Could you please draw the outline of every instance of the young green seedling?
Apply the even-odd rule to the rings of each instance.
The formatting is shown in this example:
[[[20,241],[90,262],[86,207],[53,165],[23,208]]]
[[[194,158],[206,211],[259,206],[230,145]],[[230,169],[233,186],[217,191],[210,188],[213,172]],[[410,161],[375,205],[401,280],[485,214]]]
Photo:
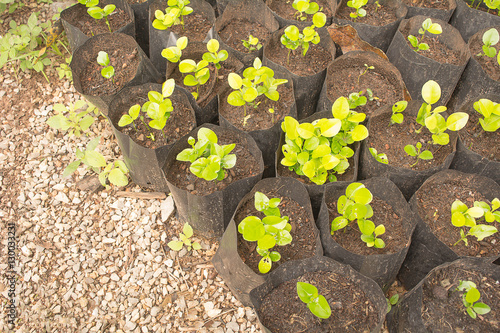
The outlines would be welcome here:
[[[112,4],[105,5],[104,8],[101,8],[96,5],[87,9],[88,14],[95,19],[99,20],[100,19],[104,18],[105,22],[108,27],[109,31],[112,32],[108,17],[110,15],[115,11],[116,7],[116,6]]]
[[[404,119],[404,115],[402,113],[406,108],[409,102],[405,101],[400,101],[395,103],[392,107],[391,125],[394,124],[400,124],[402,123]]]
[[[302,302],[306,303],[309,309],[313,314],[319,318],[324,319],[328,319],[331,315],[331,309],[325,297],[319,294],[317,288],[313,285],[308,283],[302,282],[297,282],[297,293]]]
[[[84,107],[87,103],[83,100],[78,100],[74,104],[70,104],[68,108],[62,104],[55,104],[53,107],[54,111],[60,113],[50,118],[46,121],[49,126],[55,129],[66,131],[69,130],[69,136],[74,135],[78,137],[84,132],[92,125],[94,121],[94,117],[89,114],[93,108],[89,106],[86,111],[76,112],[78,110]],[[63,115],[68,112],[68,115]]]
[[[246,117],[246,105],[247,103],[255,108],[257,108],[260,103],[255,101],[259,96],[264,95],[269,99],[273,101],[278,101],[280,96],[277,90],[278,86],[289,81],[285,79],[275,79],[273,70],[266,66],[262,66],[262,62],[259,58],[255,58],[252,67],[246,68],[243,72],[243,79],[237,73],[230,73],[228,76],[228,82],[233,91],[227,96],[227,101],[230,105],[237,106],[244,106],[244,117]]]
[[[188,38],[186,37],[180,37],[176,42],[176,46],[169,47],[162,50],[161,55],[169,61],[173,63],[175,63],[179,62],[182,55],[182,50],[186,48],[188,44]]]
[[[368,99],[369,101],[378,100],[378,97],[375,97],[371,89],[367,88],[366,91],[362,91],[361,91],[357,93],[353,93],[349,94],[349,96],[348,100],[350,109],[354,109],[359,106],[363,106],[367,104]],[[368,97],[364,96],[365,92],[367,92],[366,93]]]
[[[90,140],[86,147],[83,151],[78,148],[76,150],[76,154],[77,160],[69,164],[65,169],[62,176],[64,178],[70,175],[76,171],[80,165],[82,163],[92,170],[96,173],[99,173],[100,168],[106,166],[106,162],[104,156],[95,150],[99,143],[100,137],[97,137],[91,140]]]
[[[488,99],[481,99],[473,104],[474,109],[484,117],[479,119],[479,122],[484,131],[493,132],[497,131],[500,127],[500,104],[493,102]]]
[[[108,64],[111,62],[107,53],[103,51],[99,51],[97,59],[97,63],[102,66],[104,66],[105,67],[101,69],[101,74],[104,78],[109,79],[111,79],[113,83],[115,83],[114,79],[115,71],[114,67]]]
[[[377,161],[384,164],[388,164],[388,158],[386,154],[384,153],[380,153],[378,154],[376,149],[374,148],[369,148],[369,150],[371,154],[376,160]]]
[[[471,281],[463,281],[459,280],[459,285],[455,290],[462,291],[466,291],[463,295],[463,303],[465,307],[467,312],[471,318],[476,319],[477,314],[483,315],[488,313],[492,310],[487,304],[480,302],[476,302],[480,299],[481,295],[477,288],[476,284]]]
[[[323,27],[326,23],[326,15],[320,12],[319,12],[314,15],[312,21],[313,25],[304,28],[301,34],[300,31],[297,27],[293,25],[289,26],[285,29],[283,34],[280,39],[281,43],[289,50],[287,57],[287,63],[289,64],[290,53],[300,47],[302,48],[302,56],[305,56],[309,48],[310,43],[317,44],[321,41],[318,32],[314,29]]]
[[[116,186],[122,187],[128,185],[128,179],[127,175],[129,171],[124,162],[117,159],[116,161],[108,163],[102,172],[99,173],[98,178],[100,182],[104,187],[109,188],[107,181]]]
[[[464,203],[459,200],[454,201],[451,208],[452,218],[452,224],[456,227],[460,228],[460,234],[461,238],[453,245],[457,245],[460,241],[464,241],[465,245],[468,246],[467,236],[475,236],[480,241],[496,233],[497,230],[494,226],[482,224],[476,224],[476,219],[484,217],[485,221],[489,223],[495,222],[495,221],[500,223],[500,211],[497,209],[500,208],[500,200],[496,198],[493,199],[491,208],[486,202],[480,201],[475,201],[473,207],[469,208]],[[462,227],[470,227],[469,232],[465,233]]]
[[[259,44],[259,39],[250,35],[249,36],[248,40],[241,40],[243,44],[244,47],[250,52],[257,50],[259,50],[262,48],[262,44],[260,42]]]
[[[196,92],[191,92],[196,101],[199,96],[199,86],[205,84],[209,80],[210,76],[210,72],[208,66],[209,63],[205,60],[202,60],[197,63],[193,60],[188,59],[184,60],[179,63],[179,71],[184,74],[189,73],[193,73],[185,76],[183,81],[186,86],[196,86]]]
[[[220,50],[219,52],[219,42],[215,39],[211,39],[207,44],[207,48],[208,52],[204,53],[202,57],[203,59],[209,63],[215,64],[214,65],[216,69],[215,74],[216,80],[218,76],[218,71],[221,67],[221,66],[220,62],[225,61],[228,57],[228,52],[225,50]]]
[[[181,240],[173,240],[168,243],[169,248],[175,251],[179,251],[183,248],[184,244],[186,246],[188,251],[191,251],[191,249],[196,250],[201,250],[201,245],[197,242],[193,242],[190,238],[194,235],[193,230],[191,226],[190,226],[188,222],[186,222],[183,227],[183,231],[179,234],[179,239]]]
[[[389,298],[386,298],[387,304],[387,313],[389,313],[391,311],[392,307],[393,306],[397,304],[399,300],[399,294],[395,294]]]
[[[500,17],[500,0],[483,0],[484,3],[488,8],[487,12],[489,13],[490,10],[497,10],[497,15],[499,15]]]
[[[161,30],[165,30],[169,28],[173,25],[181,24],[182,28],[184,28],[184,16],[188,15],[193,12],[193,8],[189,7],[190,1],[188,0],[168,0],[168,7],[166,8],[164,13],[160,10],[155,10],[155,19],[152,24],[155,29]]]
[[[338,213],[343,215],[337,217],[332,221],[331,230],[331,234],[333,235],[335,231],[342,229],[349,225],[352,221],[356,220],[358,227],[362,234],[360,239],[365,242],[368,247],[383,248],[385,247],[385,242],[381,239],[377,237],[385,233],[385,227],[381,224],[377,226],[371,221],[367,219],[373,216],[373,208],[368,204],[372,201],[373,197],[371,193],[363,184],[354,182],[346,188],[345,194],[338,198],[337,205]]]
[[[404,149],[405,151],[409,156],[416,157],[416,162],[410,165],[410,167],[414,167],[417,164],[420,159],[423,160],[429,160],[434,158],[432,152],[428,150],[425,150],[421,151],[422,147],[422,143],[421,142],[417,142],[416,146],[410,144],[405,146]]]
[[[477,56],[487,56],[491,58],[495,56],[497,52],[495,47],[492,47],[495,45],[499,42],[500,38],[499,33],[495,28],[491,28],[484,33],[482,37],[483,44],[482,49],[482,53],[477,54]]]
[[[421,50],[428,50],[429,48],[428,44],[422,42],[425,36],[425,32],[429,32],[429,33],[437,35],[442,33],[442,28],[440,24],[436,23],[432,23],[432,19],[428,18],[427,19],[423,21],[422,25],[418,32],[421,36],[420,40],[416,37],[412,35],[408,35],[408,39],[417,52]]]
[[[356,10],[356,12],[352,13],[350,13],[350,17],[352,18],[354,22],[356,22],[356,18],[361,17],[365,17],[367,13],[365,9],[361,7],[366,5],[368,2],[368,0],[350,0],[347,2],[347,6],[352,8]]]
[[[291,227],[288,216],[282,216],[278,207],[281,201],[278,197],[269,199],[266,195],[260,192],[255,192],[255,208],[266,215],[262,220],[255,216],[248,216],[241,221],[238,226],[238,231],[246,241],[257,241],[257,245],[256,250],[262,257],[258,265],[259,271],[263,274],[269,272],[272,267],[272,262],[280,261],[281,257],[280,252],[270,250],[276,245],[283,246],[292,243],[292,237],[290,233]]]
[[[197,143],[193,137],[188,137],[188,142],[193,148],[186,148],[177,155],[176,159],[179,161],[186,161],[191,163],[190,170],[193,174],[208,181],[215,180],[220,181],[224,179],[226,174],[225,170],[234,167],[236,160],[236,154],[229,154],[234,148],[236,144],[223,145],[219,145],[217,136],[213,131],[207,128],[201,128],[197,135],[198,140]]]
[[[319,5],[315,2],[310,2],[310,0],[294,0],[293,4],[292,5],[296,12],[294,16],[297,20],[304,21],[306,20],[306,14],[312,15],[318,12],[320,9]]]
[[[374,4],[375,4],[376,8],[375,9],[375,13],[379,12],[378,11],[382,6],[381,4],[380,6],[379,0],[376,0]]]
[[[87,7],[88,8],[97,6],[99,4],[99,0],[78,0],[79,3]]]
[[[370,66],[366,64],[364,64],[365,69],[364,70],[358,77],[358,83],[359,85],[361,76],[365,75],[369,70],[372,70],[376,68],[374,66]]]

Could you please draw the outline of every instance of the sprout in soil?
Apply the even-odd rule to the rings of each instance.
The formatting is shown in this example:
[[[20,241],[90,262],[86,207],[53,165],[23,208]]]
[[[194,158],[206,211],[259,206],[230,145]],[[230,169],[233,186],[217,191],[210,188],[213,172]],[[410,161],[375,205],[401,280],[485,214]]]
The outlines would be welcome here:
[[[124,162],[120,160],[116,160],[116,161],[108,163],[102,172],[99,173],[98,178],[100,182],[104,187],[109,188],[107,181],[116,186],[122,187],[128,185],[128,177],[127,175],[129,171]]]
[[[484,224],[477,224],[475,219],[484,218],[487,223],[500,222],[500,211],[497,209],[500,208],[500,201],[497,197],[491,201],[491,208],[485,201],[475,201],[473,207],[469,208],[461,200],[455,200],[451,207],[451,215],[452,213],[451,221],[454,226],[460,229],[460,234],[461,238],[455,243],[453,245],[457,245],[460,241],[464,241],[465,245],[468,246],[467,236],[475,236],[480,241],[496,233],[497,229],[493,226]],[[469,231],[465,233],[463,227],[470,227]]]
[[[248,40],[241,40],[243,45],[247,50],[249,52],[256,51],[254,50],[259,50],[262,48],[262,44],[260,42],[259,44],[259,39],[250,35],[249,36]]]
[[[324,319],[328,319],[331,315],[331,309],[325,297],[319,294],[317,288],[313,285],[308,283],[302,282],[297,282],[297,293],[302,302],[306,303],[309,309],[313,314],[319,318]]]
[[[274,71],[266,66],[262,66],[262,62],[259,58],[255,58],[252,67],[246,68],[243,72],[243,79],[237,73],[230,73],[228,76],[228,82],[230,87],[234,90],[227,96],[227,101],[230,105],[237,106],[244,106],[244,117],[247,117],[247,112],[246,107],[247,103],[256,109],[261,102],[256,101],[259,96],[264,95],[269,99],[273,101],[278,101],[280,96],[277,90],[278,86],[289,81],[285,79],[278,79],[274,78]]]
[[[310,0],[294,0],[293,4],[292,5],[296,12],[294,16],[297,20],[304,21],[306,20],[306,14],[311,15],[316,14],[317,12],[322,10],[316,2],[310,2]]]
[[[210,76],[210,72],[208,67],[209,63],[205,60],[200,60],[197,64],[194,60],[188,59],[182,60],[179,64],[179,71],[184,74],[188,73],[192,73],[185,76],[183,81],[184,85],[188,86],[192,86],[196,87],[196,92],[192,92],[193,97],[197,100],[199,96],[199,86],[205,84],[209,80]]]
[[[53,109],[60,114],[50,117],[46,122],[52,128],[65,131],[69,130],[69,136],[74,135],[78,137],[88,129],[94,123],[94,117],[88,114],[93,111],[93,106],[88,106],[85,111],[77,112],[76,111],[84,107],[86,104],[85,100],[79,100],[67,107],[62,104],[54,104]],[[63,114],[68,113],[67,116]]]
[[[397,294],[395,294],[389,298],[386,298],[387,304],[387,309],[386,313],[389,313],[391,311],[392,307],[393,306],[397,304],[399,300],[399,294],[395,293]]]
[[[408,35],[408,39],[417,52],[421,50],[428,50],[429,48],[428,44],[422,42],[425,36],[425,32],[428,32],[432,34],[441,34],[442,32],[442,28],[440,24],[436,23],[432,23],[432,19],[428,18],[427,19],[423,21],[422,25],[418,32],[421,36],[420,40],[416,37],[412,35]]]
[[[379,0],[376,0],[374,4],[375,4],[376,8],[375,9],[375,13],[379,12],[378,11],[382,6],[381,4],[380,6]]]
[[[418,162],[420,159],[423,160],[429,160],[434,158],[432,152],[428,150],[425,150],[421,151],[422,147],[422,143],[417,141],[416,146],[409,144],[404,147],[405,152],[410,156],[415,157],[416,157],[416,162],[410,165],[410,167],[414,167]]]
[[[386,154],[384,153],[378,153],[376,149],[374,148],[369,148],[369,150],[371,154],[376,160],[377,161],[384,164],[388,164],[388,158]]]
[[[482,39],[483,44],[481,53],[477,54],[477,56],[487,56],[491,58],[495,56],[497,52],[495,47],[492,47],[498,43],[500,38],[499,33],[495,28],[492,28],[488,30],[483,34]]]
[[[500,104],[494,102],[488,99],[481,99],[473,104],[474,109],[484,117],[479,119],[479,123],[480,123],[484,131],[489,132],[493,132],[497,131],[500,127]]]
[[[105,5],[104,8],[101,8],[96,5],[88,8],[87,11],[90,16],[98,20],[104,18],[105,22],[108,27],[109,31],[112,32],[108,17],[110,15],[115,11],[116,7],[116,6],[112,4]]]
[[[349,96],[348,100],[350,109],[354,109],[359,106],[363,106],[366,105],[367,101],[371,101],[380,99],[378,97],[374,96],[373,91],[368,88],[364,91],[361,91],[357,93],[353,93],[349,94]],[[365,92],[367,92],[366,93],[368,97],[364,96]]]
[[[104,78],[108,79],[112,79],[112,82],[115,83],[114,79],[115,71],[114,67],[108,64],[111,62],[107,53],[103,51],[99,51],[97,59],[97,63],[102,66],[104,66],[105,67],[101,69],[101,74]]]
[[[463,295],[463,303],[465,307],[467,312],[471,318],[476,319],[477,315],[478,314],[482,315],[490,312],[491,308],[486,304],[478,301],[480,299],[481,295],[477,288],[476,284],[471,281],[463,281],[459,280],[459,286],[455,289],[458,291],[466,291]]]
[[[500,0],[483,0],[484,3],[488,8],[487,12],[489,13],[490,10],[497,10],[497,13],[500,17]]]
[[[161,55],[169,61],[173,63],[175,63],[179,62],[182,55],[182,50],[186,48],[188,44],[188,38],[186,37],[180,37],[176,42],[176,46],[172,46],[164,49],[162,50]]]
[[[211,39],[207,44],[207,50],[209,51],[203,54],[202,58],[209,63],[211,63],[215,66],[216,72],[215,70],[215,74],[216,80],[218,77],[218,71],[221,67],[220,61],[221,62],[225,61],[228,57],[228,52],[225,50],[220,50],[219,52],[219,42],[215,39]]]
[[[373,70],[375,68],[374,66],[370,66],[366,64],[364,64],[364,68],[365,68],[363,72],[358,76],[358,84],[359,86],[361,76],[365,75],[369,70]]]
[[[291,52],[296,50],[300,46],[302,49],[302,56],[305,56],[309,48],[310,43],[317,44],[321,41],[318,32],[314,29],[323,27],[326,23],[326,15],[320,12],[319,12],[314,15],[312,21],[313,25],[304,28],[302,32],[294,25],[289,26],[284,30],[284,34],[282,35],[280,40],[283,45],[290,50],[289,51],[287,57],[287,64],[289,64],[289,58]]]
[[[176,160],[190,162],[190,171],[198,177],[208,181],[215,180],[220,181],[224,179],[226,174],[225,170],[233,167],[236,163],[236,154],[228,154],[235,148],[235,144],[219,145],[217,136],[213,131],[207,128],[201,128],[197,133],[198,141],[196,142],[194,138],[190,136],[187,141],[193,148],[186,148],[177,155]]]
[[[264,213],[265,217],[261,219],[256,216],[248,216],[241,221],[238,226],[238,232],[243,235],[244,240],[251,242],[257,241],[256,251],[262,257],[258,265],[259,271],[263,274],[269,272],[272,267],[272,262],[280,261],[281,255],[276,251],[270,250],[277,245],[282,246],[292,243],[292,237],[290,233],[291,227],[288,216],[282,216],[278,207],[282,199],[274,198],[269,199],[266,195],[260,192],[255,192],[255,208],[260,212]]]
[[[406,108],[409,102],[405,101],[400,101],[395,103],[392,107],[391,125],[394,124],[400,124],[402,123],[404,119],[404,115],[402,113]]]
[[[350,0],[347,2],[347,6],[356,10],[356,12],[352,13],[350,13],[350,16],[353,20],[354,23],[358,17],[365,17],[367,13],[365,9],[361,7],[366,5],[368,2],[368,0]]]
[[[179,251],[183,248],[184,244],[189,252],[191,249],[196,250],[200,250],[201,246],[198,242],[194,242],[190,239],[193,235],[193,228],[188,224],[190,223],[186,222],[183,227],[183,231],[179,233],[179,237],[177,237],[181,240],[173,240],[168,243],[169,248],[173,250],[174,251]]]
[[[193,8],[189,7],[190,1],[188,0],[168,0],[168,7],[166,8],[164,13],[160,10],[155,10],[155,19],[152,24],[155,29],[161,30],[165,30],[174,25],[181,24],[183,30],[184,28],[184,16],[188,15],[193,12]]]
[[[373,216],[373,210],[369,203],[373,200],[373,195],[363,184],[355,182],[350,184],[346,189],[345,195],[342,195],[337,202],[337,207],[338,213],[343,215],[337,217],[332,221],[331,228],[331,234],[333,235],[335,231],[341,230],[350,225],[352,221],[356,220],[359,230],[361,233],[361,239],[368,247],[383,248],[385,247],[385,242],[377,237],[385,233],[385,228],[383,224],[376,226],[373,222],[367,219]]]

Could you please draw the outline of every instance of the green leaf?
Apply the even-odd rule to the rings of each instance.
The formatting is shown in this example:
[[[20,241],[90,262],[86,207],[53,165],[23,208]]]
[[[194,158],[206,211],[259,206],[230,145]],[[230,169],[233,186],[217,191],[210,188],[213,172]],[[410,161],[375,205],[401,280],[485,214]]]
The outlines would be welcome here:
[[[304,139],[308,139],[314,136],[314,126],[310,123],[303,123],[299,125],[297,129],[299,135]]]
[[[288,26],[284,31],[285,35],[292,41],[297,41],[299,38],[300,32],[299,30],[296,26],[292,25],[290,26]]]
[[[477,302],[479,303],[474,304],[473,308],[476,313],[481,315],[489,313],[491,310],[491,308],[486,304],[481,302]]]
[[[189,238],[193,236],[193,228],[186,222],[183,227],[183,234],[188,238]]]
[[[265,274],[270,271],[270,270],[272,266],[272,261],[270,257],[269,256],[265,256],[267,257],[264,257],[259,261],[258,268],[260,272],[260,273]]]
[[[262,238],[266,234],[265,229],[261,220],[254,216],[248,216],[240,222],[238,227],[238,231],[243,234],[244,239],[248,241],[257,241]]]
[[[366,235],[372,235],[375,230],[375,225],[372,221],[368,220],[360,219],[362,220],[358,220],[358,226],[361,232]]]
[[[364,125],[357,125],[353,130],[351,133],[353,141],[361,141],[365,139],[369,135],[368,130]]]
[[[423,160],[428,160],[433,159],[433,153],[428,150],[424,150],[418,157]]]
[[[434,104],[440,99],[441,95],[441,89],[439,85],[436,81],[430,80],[423,85],[422,90],[422,97],[425,102],[430,105]]]
[[[103,66],[108,66],[110,59],[109,61],[109,57],[107,53],[103,51],[99,51],[97,59],[98,64],[102,65]]]
[[[356,203],[361,203],[359,204],[365,205],[369,204],[372,200],[373,199],[373,195],[371,193],[368,189],[363,187],[355,191],[351,197]]]
[[[98,168],[106,166],[106,164],[104,156],[98,152],[94,151],[86,151],[84,160],[82,161],[87,165]]]
[[[194,61],[190,59],[185,59],[187,60],[182,60],[179,64],[179,71],[182,73],[187,73],[196,71],[197,65]]]
[[[385,247],[385,243],[382,239],[378,238],[377,237],[374,241],[374,247],[377,248],[383,248]]]
[[[167,245],[169,248],[175,251],[180,251],[182,248],[184,244],[182,241],[170,241]]]
[[[114,170],[111,170],[108,176],[108,179],[110,183],[116,186],[121,187],[128,185],[128,178],[120,169],[116,168],[112,169]]]
[[[212,53],[216,53],[219,49],[219,42],[215,39],[211,39],[207,44],[207,50]]]
[[[318,290],[315,286],[308,283],[301,282],[299,281],[296,286],[297,288],[297,293],[302,302],[307,303],[308,303],[318,296]]]
[[[63,178],[67,177],[73,173],[77,170],[81,163],[80,160],[78,160],[70,163],[65,169],[63,173],[62,178]]]
[[[480,296],[480,295],[479,291],[475,288],[472,288],[467,292],[465,297],[466,301],[472,304],[479,300]]]
[[[286,135],[289,139],[294,140],[298,137],[298,133],[297,129],[299,126],[299,124],[297,120],[291,117],[287,116],[286,116],[282,124],[282,129],[286,134]]]
[[[251,87],[244,92],[243,96],[243,100],[247,102],[251,102],[255,100],[256,97],[257,99],[258,93],[257,88]]]
[[[173,79],[169,79],[165,81],[162,86],[162,96],[165,98],[167,98],[171,96],[174,91],[175,87],[175,80]]]
[[[242,106],[246,104],[245,100],[244,100],[241,92],[239,91],[233,91],[228,95],[227,100],[228,104],[235,106]]]
[[[333,103],[332,108],[332,115],[336,118],[340,120],[342,120],[346,118],[349,114],[349,105],[348,100],[344,97],[340,97]]]
[[[416,146],[410,145],[406,145],[404,148],[404,150],[408,155],[413,156],[417,156],[417,151],[415,147]]]
[[[325,319],[329,318],[331,315],[331,309],[325,297],[321,295],[319,295],[317,299],[315,301],[308,303],[308,307],[312,313],[316,316],[320,318]]]
[[[479,240],[477,241],[482,241],[483,239],[492,235],[496,233],[498,231],[495,227],[487,225],[475,225],[477,226],[473,226],[469,231],[469,235],[470,234],[474,236]]]
[[[426,30],[430,33],[435,34],[441,34],[442,32],[442,26],[437,23],[432,23],[428,29]]]
[[[458,212],[454,212],[453,214],[452,212],[452,224],[457,227],[461,227],[465,225],[465,218],[462,213]]]
[[[115,71],[113,67],[111,66],[107,66],[101,70],[101,75],[105,78],[109,79],[113,77],[115,73]]]
[[[446,123],[447,128],[452,131],[457,131],[461,129],[466,125],[469,118],[468,114],[464,112],[457,112],[452,114],[447,118]]]
[[[237,90],[241,88],[242,84],[242,79],[238,74],[234,73],[230,73],[228,76],[228,82],[231,88]]]
[[[46,122],[49,126],[55,129],[60,129],[65,130],[69,129],[70,125],[71,124],[69,120],[61,114],[59,114],[48,119]]]
[[[326,23],[326,19],[327,19],[326,15],[323,13],[319,12],[315,14],[314,15],[312,19],[313,24],[318,28],[319,28],[323,27]]]

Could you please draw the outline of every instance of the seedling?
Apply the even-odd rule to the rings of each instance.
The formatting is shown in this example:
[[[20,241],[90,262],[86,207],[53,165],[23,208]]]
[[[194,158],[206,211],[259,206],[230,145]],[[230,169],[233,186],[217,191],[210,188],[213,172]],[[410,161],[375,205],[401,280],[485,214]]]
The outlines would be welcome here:
[[[481,114],[485,118],[480,118],[479,121],[484,131],[493,132],[497,131],[500,127],[500,104],[493,102],[488,99],[481,99],[473,104],[474,109]]]
[[[185,59],[187,60],[182,60],[179,64],[179,71],[184,74],[189,73],[193,73],[185,76],[183,81],[186,86],[196,86],[196,92],[191,92],[196,101],[199,96],[199,86],[205,84],[209,80],[210,76],[210,72],[208,66],[209,63],[205,60],[202,60],[197,63],[195,61],[190,59]]]
[[[388,158],[386,154],[384,153],[377,153],[377,150],[374,148],[369,148],[369,150],[371,154],[376,160],[377,161],[384,164],[388,164]]]
[[[497,54],[496,47],[492,47],[498,43],[500,38],[499,33],[495,28],[491,28],[484,33],[482,37],[483,44],[482,49],[483,52],[478,54],[477,56],[487,56],[491,58],[495,56]]]
[[[108,27],[109,31],[112,32],[108,17],[111,14],[115,11],[116,7],[116,6],[112,4],[105,5],[104,8],[101,8],[96,5],[87,9],[88,14],[95,19],[99,20],[104,18],[105,22]]]
[[[454,201],[451,208],[452,218],[452,224],[456,227],[460,228],[460,233],[461,237],[453,246],[457,245],[460,241],[464,241],[465,245],[468,246],[467,236],[475,236],[480,241],[496,233],[497,230],[494,226],[482,224],[476,224],[476,220],[483,217],[486,222],[491,223],[496,221],[500,223],[500,211],[497,209],[500,208],[500,200],[496,198],[493,199],[491,208],[486,202],[480,201],[475,201],[473,207],[469,208],[464,203],[459,200]],[[462,227],[470,227],[469,232],[465,233]]]
[[[85,111],[77,112],[77,110],[82,109],[87,103],[83,100],[79,100],[67,107],[62,104],[55,104],[52,108],[60,114],[53,116],[46,121],[49,126],[55,129],[65,131],[69,130],[69,136],[74,135],[78,137],[92,125],[94,121],[94,117],[88,114],[93,111],[93,107],[89,106]]]
[[[203,59],[209,63],[215,64],[214,65],[216,69],[215,74],[216,80],[218,76],[218,71],[221,67],[221,66],[220,62],[225,61],[228,57],[228,52],[225,50],[220,50],[219,52],[219,42],[215,39],[211,39],[207,44],[207,48],[208,52],[204,53],[202,57]]]
[[[87,7],[88,8],[97,6],[99,4],[99,0],[78,0],[79,3]]]
[[[161,30],[165,30],[169,28],[173,25],[181,24],[182,28],[184,28],[184,16],[188,15],[193,12],[193,8],[189,7],[190,1],[188,0],[168,0],[168,7],[166,8],[164,13],[160,10],[155,10],[155,19],[152,24],[155,29]]]
[[[97,63],[102,66],[104,66],[105,67],[101,69],[101,74],[104,78],[109,79],[111,79],[113,83],[115,83],[114,79],[115,71],[114,67],[108,64],[111,62],[107,53],[103,51],[99,51],[97,59]]]
[[[366,91],[362,91],[361,91],[357,93],[353,93],[349,94],[349,96],[348,100],[350,109],[354,109],[359,106],[363,106],[367,104],[368,99],[369,101],[378,100],[378,97],[375,97],[371,89],[367,88]],[[368,97],[364,96],[365,92],[367,92],[366,93]]]
[[[345,195],[342,195],[337,202],[337,207],[338,213],[343,215],[337,217],[332,221],[331,230],[331,234],[333,235],[335,231],[343,229],[356,219],[358,227],[362,234],[360,239],[365,242],[368,247],[383,248],[385,247],[385,242],[381,239],[377,237],[385,233],[385,227],[381,224],[375,227],[374,223],[367,219],[373,216],[373,208],[368,204],[372,201],[373,197],[371,193],[363,184],[354,182],[350,184],[346,189]]]
[[[421,142],[417,142],[416,146],[410,144],[405,146],[404,149],[405,151],[409,156],[416,157],[416,162],[410,165],[410,167],[414,167],[418,162],[420,160],[429,160],[434,158],[432,152],[429,150],[425,150],[421,151],[422,147],[422,143]]]
[[[280,40],[283,45],[290,50],[289,51],[287,57],[287,62],[289,65],[289,58],[291,52],[296,50],[300,46],[302,49],[302,56],[305,56],[309,48],[310,43],[317,44],[320,42],[320,37],[315,28],[319,28],[323,27],[326,23],[326,15],[320,12],[319,12],[314,15],[312,21],[313,25],[304,28],[301,34],[300,31],[297,27],[293,25],[289,26],[284,30],[284,34],[282,35]]]
[[[389,298],[386,298],[387,304],[387,313],[391,312],[392,306],[396,305],[399,300],[399,294],[395,294]]]
[[[408,35],[408,39],[417,52],[421,50],[428,50],[429,48],[428,44],[422,42],[425,36],[425,32],[429,32],[429,33],[437,35],[442,33],[442,28],[440,24],[436,23],[432,23],[432,19],[428,18],[423,21],[422,25],[418,32],[421,36],[420,40],[416,37],[412,35]]]
[[[285,133],[285,143],[282,148],[284,157],[280,163],[300,175],[305,175],[314,183],[320,185],[325,183],[327,179],[332,182],[337,180],[335,173],[340,174],[344,173],[350,165],[348,159],[354,155],[354,151],[348,146],[367,137],[368,131],[365,126],[360,124],[367,115],[350,110],[348,101],[345,97],[341,97],[333,103],[332,110],[333,119],[322,118],[310,123],[299,124],[293,117],[285,117],[282,128]]]
[[[243,79],[237,73],[230,73],[228,76],[228,82],[233,91],[227,96],[227,101],[230,105],[237,106],[244,106],[244,117],[248,116],[246,107],[247,103],[255,108],[257,108],[260,103],[255,101],[259,96],[264,95],[269,99],[273,101],[278,101],[280,96],[277,90],[278,86],[289,81],[285,79],[275,79],[273,70],[266,66],[262,66],[262,62],[259,58],[255,58],[252,67],[246,68],[243,72]]]
[[[400,101],[395,103],[392,107],[391,125],[394,124],[400,124],[402,123],[404,119],[404,115],[402,113],[406,108],[409,102],[405,101]]]
[[[500,17],[500,0],[483,0],[483,1],[488,8],[487,12],[489,13],[490,10],[497,10],[497,13]]]
[[[309,309],[313,314],[319,318],[324,319],[328,319],[331,315],[331,309],[326,299],[323,295],[319,295],[318,290],[314,285],[308,283],[302,282],[297,282],[297,293],[302,302],[306,303]]]
[[[229,154],[234,148],[236,144],[223,145],[219,145],[217,136],[213,131],[207,128],[201,128],[197,135],[198,141],[196,142],[194,138],[190,136],[187,141],[193,148],[187,148],[180,152],[176,157],[178,161],[186,161],[191,163],[190,170],[193,174],[208,181],[215,180],[220,181],[224,179],[226,174],[225,170],[234,167],[236,160],[236,154]]]
[[[376,2],[374,3],[376,7],[375,9],[375,13],[379,12],[377,11],[383,6],[379,4],[379,0],[376,0],[378,1],[374,1]]]
[[[250,34],[248,40],[242,40],[243,46],[250,52],[257,50],[259,50],[262,48],[262,44],[260,43],[258,38],[254,37],[251,35]]]
[[[352,13],[350,13],[350,17],[352,18],[354,22],[356,22],[356,18],[361,17],[365,17],[367,13],[365,9],[361,7],[366,5],[368,2],[368,0],[350,0],[347,2],[347,6],[352,8],[356,10],[356,12]]]
[[[306,14],[312,15],[320,11],[320,9],[319,5],[315,2],[311,2],[308,0],[294,0],[293,5],[292,3],[293,8],[297,11],[294,15],[294,16],[297,20],[304,21],[306,20]]]
[[[492,310],[487,304],[480,302],[476,302],[480,299],[481,295],[477,288],[476,284],[471,281],[463,281],[459,280],[459,285],[455,290],[462,291],[466,291],[463,295],[463,303],[465,307],[467,312],[471,318],[476,319],[477,314],[483,315],[488,313]]]
[[[365,75],[369,70],[373,70],[375,68],[374,66],[370,66],[366,64],[364,64],[365,69],[364,70],[358,77],[358,83],[359,85],[361,76]]]
[[[183,231],[179,234],[179,239],[181,240],[173,240],[168,243],[169,248],[175,251],[179,251],[183,248],[184,244],[186,246],[188,251],[191,251],[191,249],[196,250],[200,250],[201,246],[198,242],[194,242],[190,239],[193,235],[193,230],[191,226],[190,226],[188,222],[186,222],[183,227]]]
[[[124,162],[120,160],[116,160],[116,161],[108,163],[102,172],[99,173],[98,178],[100,182],[104,187],[109,188],[107,181],[116,186],[122,187],[128,185],[128,179],[127,175],[129,171]]]
[[[238,232],[243,235],[243,238],[248,241],[257,241],[257,245],[256,250],[262,257],[258,265],[259,271],[263,274],[269,272],[272,267],[272,262],[280,261],[281,255],[276,251],[270,251],[275,245],[283,246],[292,243],[292,237],[290,233],[291,227],[288,216],[281,216],[278,206],[281,201],[278,197],[269,199],[266,195],[260,192],[255,192],[255,208],[266,215],[262,220],[255,216],[248,216],[241,221],[238,226]]]
[[[182,55],[182,50],[186,48],[188,44],[188,38],[186,37],[180,37],[176,42],[176,46],[169,47],[162,50],[161,55],[169,61],[173,63],[175,63],[179,62]]]

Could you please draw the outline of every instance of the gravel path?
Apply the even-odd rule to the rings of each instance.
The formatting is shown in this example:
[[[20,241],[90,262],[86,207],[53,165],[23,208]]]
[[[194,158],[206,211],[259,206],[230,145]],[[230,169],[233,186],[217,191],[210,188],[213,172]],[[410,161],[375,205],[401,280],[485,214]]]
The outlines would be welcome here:
[[[75,159],[75,148],[84,148],[90,139],[101,135],[99,150],[108,161],[122,157],[110,127],[102,115],[92,126],[90,135],[76,138],[50,128],[44,121],[55,114],[51,107],[56,103],[69,104],[81,98],[67,81],[59,81],[55,73],[49,71],[50,85],[40,74],[24,75],[21,84],[17,83],[12,71],[4,67],[0,72],[0,214],[2,225],[0,232],[0,313],[0,332],[260,332],[254,311],[238,302],[215,271],[210,261],[218,246],[218,241],[195,238],[202,243],[202,250],[190,252],[184,250],[178,253],[165,246],[183,228],[172,213],[173,205],[171,198],[144,200],[119,196],[116,188],[95,192],[79,190],[75,184],[89,172],[81,166],[72,177],[61,178],[64,168]],[[9,289],[7,275],[7,225],[10,221],[16,224],[16,297],[17,315],[16,329],[9,330],[6,317]],[[130,192],[141,192],[140,188],[132,184],[126,190]]]

